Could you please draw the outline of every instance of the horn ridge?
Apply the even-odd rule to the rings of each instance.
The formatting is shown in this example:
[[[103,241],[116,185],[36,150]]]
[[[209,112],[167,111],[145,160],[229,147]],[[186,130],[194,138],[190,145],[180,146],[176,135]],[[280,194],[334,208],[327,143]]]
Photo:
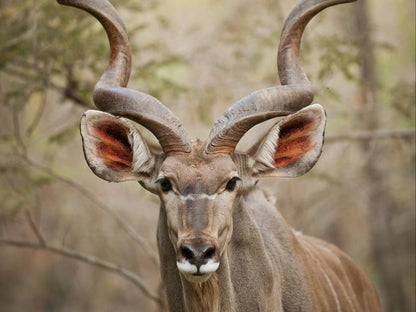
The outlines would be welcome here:
[[[60,4],[77,7],[86,11],[95,17],[102,25],[106,31],[110,46],[110,58],[108,66],[97,83],[94,89],[93,98],[95,105],[101,110],[117,116],[124,116],[137,122],[152,132],[159,141],[164,153],[177,152],[191,152],[191,146],[187,134],[179,120],[171,111],[155,98],[150,95],[137,91],[131,90],[126,88],[130,76],[131,64],[131,52],[130,45],[126,29],[122,21],[114,7],[106,0],[57,0]]]
[[[231,106],[214,125],[208,138],[205,149],[206,153],[232,153],[242,136],[255,125],[271,118],[290,114],[312,103],[314,95],[312,86],[302,66],[299,53],[301,38],[308,22],[318,13],[327,7],[341,3],[352,2],[357,0],[303,0],[292,10],[283,27],[278,53],[277,63],[279,75],[282,85],[254,92]]]
[[[173,152],[191,152],[191,146],[187,135],[181,123],[168,108],[155,98],[147,94],[137,91],[125,88],[109,87],[97,89],[94,95],[94,101],[99,104],[99,108],[104,111],[112,114],[130,119],[146,127],[152,133],[156,136],[165,154]],[[114,106],[114,102],[120,103]]]
[[[76,7],[85,11],[92,15],[101,23],[107,34],[110,45],[110,57],[109,64],[107,68],[96,85],[96,89],[105,86],[116,86],[125,87],[127,84],[130,76],[131,66],[131,52],[129,40],[125,27],[116,10],[108,1],[104,0],[99,1],[93,0],[56,0],[59,4]]]
[[[293,9],[286,20],[282,30],[278,51],[278,56],[277,60],[279,76],[282,85],[295,84],[309,84],[310,82],[300,62],[300,44],[302,35],[307,25],[312,18],[324,9],[334,5],[357,1],[355,0],[303,0]]]
[[[312,88],[307,88],[303,85],[289,85],[285,86],[279,86],[256,91],[242,99],[229,108],[223,115],[214,125],[209,136],[205,150],[208,153],[229,153],[233,152],[241,137],[250,129],[254,126],[269,119],[277,117],[285,116],[312,103],[313,97],[313,93]]]

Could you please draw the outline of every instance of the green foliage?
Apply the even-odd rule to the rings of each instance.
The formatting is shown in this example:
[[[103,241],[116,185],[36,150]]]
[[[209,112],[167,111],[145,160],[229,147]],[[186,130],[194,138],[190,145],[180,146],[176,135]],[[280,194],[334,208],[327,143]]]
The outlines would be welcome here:
[[[347,80],[357,80],[357,76],[358,60],[356,44],[353,40],[350,40],[337,34],[334,34],[330,36],[321,36],[316,39],[316,47],[319,47],[320,51],[320,62],[321,64],[317,79],[320,80],[327,80],[335,73],[342,73]]]
[[[13,84],[8,84],[5,92],[8,99],[20,103],[20,107],[24,107],[24,99],[33,92],[45,90],[51,87],[60,92],[65,97],[68,88],[75,93],[81,95],[86,101],[90,101],[93,85],[107,64],[108,54],[108,41],[102,28],[94,18],[78,9],[60,6],[55,1],[45,0],[29,0],[10,3],[5,1],[0,4],[0,17],[5,26],[0,29],[0,73],[7,75],[13,80]],[[152,42],[140,47],[140,53],[150,53],[157,51],[162,58],[151,59],[148,63],[137,69],[143,80],[148,81],[150,76],[157,76],[156,70],[161,66],[181,61],[178,56],[171,56],[165,47],[157,42]],[[133,1],[113,1],[114,5],[122,3],[124,8],[133,11],[139,15],[136,20],[140,21],[140,14],[156,7],[158,1],[149,1],[144,5],[138,4]],[[129,26],[129,34],[132,38],[139,32],[143,31],[152,23],[159,23],[157,19],[150,22],[136,22]],[[153,91],[163,88],[172,90],[178,87],[173,80],[165,78],[165,83],[158,86],[152,86]],[[165,25],[167,21],[159,21]]]
[[[391,104],[393,108],[397,111],[403,116],[414,123],[415,115],[415,91],[414,84],[406,81],[400,81],[396,85],[391,87],[388,91],[391,98]]]
[[[188,76],[189,72],[189,65],[180,56],[170,55],[165,55],[163,58],[151,60],[140,67],[132,78],[143,82],[146,86],[147,92],[158,98],[166,97],[171,98],[177,98],[180,94],[189,90],[189,80]],[[155,45],[144,47],[156,51],[166,50],[163,44],[155,44]]]
[[[0,209],[0,224],[6,216],[18,215],[22,209],[32,206],[36,199],[57,179],[51,172],[57,154],[61,153],[74,142],[79,142],[79,117],[82,111],[92,107],[91,95],[94,85],[107,65],[109,50],[108,40],[102,26],[90,15],[78,9],[59,5],[56,1],[46,0],[25,0],[23,1],[0,1],[0,17],[2,24],[0,31],[0,129],[0,195],[2,202]],[[144,82],[146,91],[157,95],[166,93],[176,96],[180,92],[186,91],[186,87],[179,83],[178,77],[169,75],[170,70],[179,73],[186,71],[187,65],[180,56],[172,54],[166,46],[155,37],[151,38],[138,48],[132,41],[133,54],[138,54],[138,59],[144,56],[147,61],[142,64],[134,63],[134,71],[138,75],[131,78]],[[128,25],[129,36],[133,38],[147,32],[151,28],[169,28],[168,21],[161,17],[149,20],[144,16],[157,9],[159,1],[152,0],[141,3],[132,0],[124,1],[112,1]],[[37,165],[44,163],[50,167]]]

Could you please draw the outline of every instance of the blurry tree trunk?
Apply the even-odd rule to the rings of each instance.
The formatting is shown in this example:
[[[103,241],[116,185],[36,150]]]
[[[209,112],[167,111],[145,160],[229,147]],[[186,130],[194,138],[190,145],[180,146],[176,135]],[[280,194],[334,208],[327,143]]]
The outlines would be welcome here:
[[[369,187],[368,192],[368,213],[372,242],[373,260],[379,277],[380,293],[385,311],[408,311],[407,299],[401,281],[404,273],[400,263],[400,255],[399,248],[395,242],[391,222],[396,203],[391,196],[386,181],[385,173],[387,168],[382,169],[385,164],[382,148],[373,141],[367,141],[362,144],[363,155],[367,158],[364,170]],[[379,88],[376,71],[376,62],[371,32],[371,28],[368,17],[367,0],[360,0],[354,6],[354,14],[355,36],[358,41],[358,54],[361,70],[359,80],[358,116],[357,120],[360,126],[373,131],[379,127],[379,117],[380,105],[378,95]]]

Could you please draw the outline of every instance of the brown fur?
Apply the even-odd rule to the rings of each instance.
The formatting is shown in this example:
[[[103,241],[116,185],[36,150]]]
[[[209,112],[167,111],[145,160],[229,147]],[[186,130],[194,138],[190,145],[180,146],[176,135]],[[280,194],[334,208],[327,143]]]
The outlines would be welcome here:
[[[233,209],[233,235],[221,259],[220,267],[207,283],[194,285],[181,278],[177,270],[168,272],[169,268],[165,264],[165,256],[161,258],[162,277],[169,276],[169,280],[165,280],[169,298],[184,298],[184,305],[170,306],[170,311],[220,311],[258,312],[299,311],[339,311],[354,311],[358,312],[373,311],[381,311],[377,294],[362,272],[347,255],[334,246],[320,240],[303,235],[295,235],[275,208],[270,204],[262,191],[255,187],[250,191],[241,197]],[[159,228],[159,250],[165,251],[172,247],[169,240],[161,237],[166,230]],[[172,280],[172,275],[178,276]],[[218,301],[220,305],[218,310],[217,305]]]
[[[228,155],[204,153],[204,141],[194,141],[191,153],[174,153],[154,160],[153,171],[143,176],[143,185],[158,194],[161,200],[161,206],[158,229],[158,244],[161,266],[161,274],[166,290],[170,312],[192,312],[196,311],[217,312],[256,312],[335,311],[376,312],[380,310],[377,294],[365,276],[347,255],[334,246],[304,235],[295,235],[264,192],[255,186],[256,180],[253,176],[253,153]],[[202,260],[215,262],[215,269],[198,275],[190,269],[195,263],[188,262],[193,258],[182,251],[185,244],[198,248],[209,245],[213,248],[209,258]],[[316,106],[296,114],[293,118],[308,118]],[[226,187],[236,176],[240,180],[231,190]],[[168,180],[171,187],[164,191],[159,181]],[[206,261],[199,266],[209,267]],[[265,147],[264,152],[275,152]],[[291,116],[284,120],[290,124]],[[313,131],[311,135],[323,136]],[[307,151],[302,157],[309,157]],[[123,130],[116,133],[128,133]],[[112,152],[109,159],[113,161]],[[117,147],[118,143],[109,147]]]
[[[209,280],[203,283],[190,283],[182,279],[184,286],[185,293],[184,294],[185,304],[187,311],[205,311],[220,312],[220,298],[218,281],[217,274],[213,274]]]
[[[97,107],[106,112],[133,119],[152,132],[160,143],[163,153],[157,156],[151,153],[135,128],[109,114],[87,111],[80,122],[86,159],[92,170],[102,179],[119,182],[136,179],[148,190],[160,195],[161,207],[158,228],[158,242],[162,279],[166,289],[169,308],[171,312],[230,312],[365,311],[381,311],[376,293],[360,269],[343,253],[334,246],[306,236],[295,236],[285,221],[262,192],[254,186],[258,177],[271,176],[295,177],[304,174],[312,168],[321,154],[325,124],[325,114],[321,105],[311,105],[313,93],[310,83],[300,63],[299,52],[301,35],[309,20],[317,13],[329,6],[355,0],[303,0],[295,8],[284,25],[278,56],[278,68],[282,86],[257,91],[231,106],[214,126],[206,142],[190,142],[179,120],[157,100],[150,96],[126,88],[130,72],[131,58],[130,47],[125,28],[113,7],[107,1],[89,0],[57,0],[63,4],[79,7],[91,13],[102,23],[110,40],[111,57],[108,68],[96,85],[93,97]],[[271,129],[265,139],[247,154],[234,153],[236,146],[242,136],[256,124],[272,118],[285,115],[294,112]]]

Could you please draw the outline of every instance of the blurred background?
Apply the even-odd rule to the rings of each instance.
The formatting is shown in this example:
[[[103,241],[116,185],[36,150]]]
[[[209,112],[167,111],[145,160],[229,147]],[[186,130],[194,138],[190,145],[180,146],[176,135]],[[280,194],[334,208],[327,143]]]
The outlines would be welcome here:
[[[78,127],[81,114],[92,107],[91,94],[95,83],[107,64],[108,44],[104,31],[92,17],[79,10],[61,6],[50,0],[0,0],[0,191],[0,311],[160,311],[161,290],[156,245],[156,227],[159,206],[158,199],[135,183],[109,184],[96,177],[84,161]],[[302,46],[303,64],[316,91],[315,101],[326,108],[328,118],[326,141],[321,159],[311,172],[300,178],[283,180],[267,179],[259,182],[276,196],[278,208],[295,229],[337,244],[361,266],[377,288],[385,311],[415,311],[415,4],[413,0],[360,0],[360,2],[331,8],[322,13],[307,26]],[[182,120],[191,137],[206,138],[212,125],[231,104],[255,90],[277,85],[276,50],[283,22],[296,2],[287,0],[204,0],[148,1],[112,0],[125,23],[132,43],[133,69],[129,87],[149,93],[158,98]],[[252,139],[269,128],[263,124],[250,131],[239,145],[241,151],[249,147]],[[145,137],[157,147],[155,139],[142,129]]]

